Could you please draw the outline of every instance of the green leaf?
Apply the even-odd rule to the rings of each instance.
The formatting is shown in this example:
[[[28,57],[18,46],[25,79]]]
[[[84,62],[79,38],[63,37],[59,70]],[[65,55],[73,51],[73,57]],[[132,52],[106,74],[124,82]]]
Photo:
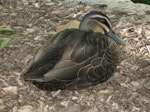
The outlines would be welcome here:
[[[132,2],[137,3],[141,3],[150,5],[150,0],[131,0]]]
[[[6,47],[11,39],[12,38],[0,38],[0,50]]]
[[[0,28],[0,34],[10,35],[15,34],[16,34],[16,31],[13,30],[8,28]]]

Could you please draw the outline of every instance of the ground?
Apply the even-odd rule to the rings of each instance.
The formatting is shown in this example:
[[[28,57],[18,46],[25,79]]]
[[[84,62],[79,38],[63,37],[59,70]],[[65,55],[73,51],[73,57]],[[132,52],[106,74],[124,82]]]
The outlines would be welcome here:
[[[61,1],[57,1],[46,0],[40,1],[33,0],[32,2],[24,0],[16,0],[8,1],[10,0],[2,1],[0,3],[0,26],[6,26],[12,28],[20,33],[19,37],[12,40],[9,45],[0,51],[0,112],[148,112],[150,109],[150,40],[150,21],[144,17],[147,15],[136,15],[136,13],[127,13],[120,11],[112,10],[98,6],[88,6],[85,4],[79,4],[71,8],[65,7]],[[20,74],[26,67],[33,57],[37,51],[51,36],[51,35],[56,34],[55,30],[56,26],[68,23],[68,21],[76,19],[80,21],[84,14],[91,10],[98,10],[103,12],[107,14],[110,18],[113,24],[115,30],[125,42],[126,46],[120,46],[121,51],[120,62],[113,76],[106,82],[93,87],[90,87],[83,90],[73,91],[61,90],[52,92],[44,91],[40,90],[30,83],[24,81],[20,79]],[[150,12],[146,12],[145,14],[150,14]]]

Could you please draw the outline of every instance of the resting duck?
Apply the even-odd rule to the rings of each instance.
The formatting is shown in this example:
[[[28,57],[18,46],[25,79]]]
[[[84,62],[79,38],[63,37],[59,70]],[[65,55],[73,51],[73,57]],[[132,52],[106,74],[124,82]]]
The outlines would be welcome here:
[[[25,81],[30,81],[39,88],[43,90],[51,91],[55,90],[62,89],[74,90],[87,88],[87,87],[96,85],[100,83],[104,82],[110,78],[113,74],[116,67],[118,63],[119,51],[118,44],[123,45],[123,41],[119,38],[113,30],[111,25],[110,20],[106,15],[101,12],[91,11],[84,16],[80,24],[79,29],[67,29],[58,33],[52,37],[50,39],[43,47],[39,50],[34,59],[26,71],[22,76]]]

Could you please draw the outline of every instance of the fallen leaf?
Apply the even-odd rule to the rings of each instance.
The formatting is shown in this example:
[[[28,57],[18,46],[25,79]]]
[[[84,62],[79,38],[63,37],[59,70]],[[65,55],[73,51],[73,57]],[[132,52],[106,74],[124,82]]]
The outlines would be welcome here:
[[[67,9],[56,9],[51,12],[53,14],[59,14],[67,11]]]
[[[6,28],[6,26],[5,25],[1,25],[0,28]]]
[[[17,95],[18,91],[17,87],[15,86],[11,86],[7,87],[3,88],[3,89],[7,94],[12,95]]]
[[[71,21],[68,23],[64,25],[57,26],[56,28],[56,32],[58,32],[62,31],[66,29],[73,28],[77,28],[75,29],[79,28],[79,26],[80,22],[76,20],[72,20],[74,21]]]

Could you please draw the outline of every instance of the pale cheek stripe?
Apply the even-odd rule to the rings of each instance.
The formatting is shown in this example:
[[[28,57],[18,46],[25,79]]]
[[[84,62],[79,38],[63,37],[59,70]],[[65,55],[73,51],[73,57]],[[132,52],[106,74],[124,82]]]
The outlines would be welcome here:
[[[110,22],[107,17],[99,15],[93,15],[89,17],[93,18],[97,18],[96,17],[105,19],[108,23],[110,26],[111,28],[112,26]]]

